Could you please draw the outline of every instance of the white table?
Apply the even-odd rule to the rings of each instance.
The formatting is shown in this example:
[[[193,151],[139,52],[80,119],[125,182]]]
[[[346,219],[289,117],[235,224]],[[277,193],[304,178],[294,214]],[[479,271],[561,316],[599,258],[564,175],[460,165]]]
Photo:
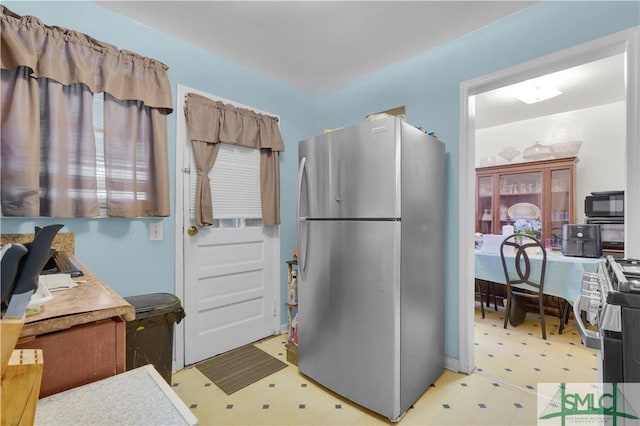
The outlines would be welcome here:
[[[120,425],[124,426],[139,425],[173,425],[190,426],[197,425],[199,422],[151,364],[107,378],[40,399],[37,404],[35,424],[48,426],[59,425],[107,425],[111,426]]]
[[[606,260],[602,258],[586,258],[565,256],[557,252],[547,251],[547,262],[544,286],[544,294],[560,297],[572,303],[576,300],[581,291],[582,277],[585,272],[596,272],[599,264]],[[475,255],[475,278],[495,283],[506,284],[500,253],[489,253],[476,250]],[[542,261],[542,254],[535,256],[530,256],[532,267],[532,272],[537,269],[535,264]],[[537,281],[540,277],[532,273],[532,281]]]

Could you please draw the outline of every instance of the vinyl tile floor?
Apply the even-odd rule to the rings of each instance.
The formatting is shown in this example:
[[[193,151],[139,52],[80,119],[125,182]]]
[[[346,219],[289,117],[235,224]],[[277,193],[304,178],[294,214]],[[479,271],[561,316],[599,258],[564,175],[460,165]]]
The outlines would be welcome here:
[[[461,374],[446,370],[396,424],[405,425],[535,425],[537,421],[537,399],[546,397],[537,393],[537,383],[567,383],[596,382],[598,374],[597,352],[582,345],[572,320],[566,327],[562,335],[558,334],[558,321],[556,317],[547,316],[547,341],[541,338],[538,315],[528,313],[525,322],[517,327],[503,328],[503,310],[486,309],[486,317],[481,319],[479,305],[476,303],[475,338],[475,353],[476,369],[471,375]],[[286,368],[228,396],[212,383],[194,367],[187,367],[173,375],[173,389],[198,419],[201,425],[375,425],[390,424],[389,420],[359,406],[324,388],[300,373],[295,365],[289,364]],[[256,343],[257,347],[286,362],[285,335],[278,335]]]

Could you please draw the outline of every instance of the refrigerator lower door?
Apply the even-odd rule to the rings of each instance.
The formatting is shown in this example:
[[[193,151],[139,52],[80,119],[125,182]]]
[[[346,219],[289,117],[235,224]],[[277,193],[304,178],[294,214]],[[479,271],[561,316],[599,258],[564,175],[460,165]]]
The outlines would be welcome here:
[[[307,254],[307,274],[299,283],[299,354],[298,364],[300,371],[322,385],[371,410],[393,419],[400,417],[399,386],[399,243],[400,221],[305,221],[305,225],[309,243]]]

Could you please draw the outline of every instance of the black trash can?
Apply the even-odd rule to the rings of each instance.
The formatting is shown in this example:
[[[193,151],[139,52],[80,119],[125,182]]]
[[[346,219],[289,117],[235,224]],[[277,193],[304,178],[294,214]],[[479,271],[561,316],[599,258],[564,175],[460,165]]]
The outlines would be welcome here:
[[[126,323],[126,371],[131,370],[151,363],[170,386],[171,384],[173,349],[174,323],[179,323],[185,316],[180,300],[174,295],[167,293],[155,293],[135,296],[125,297],[125,300],[135,308],[136,319]]]

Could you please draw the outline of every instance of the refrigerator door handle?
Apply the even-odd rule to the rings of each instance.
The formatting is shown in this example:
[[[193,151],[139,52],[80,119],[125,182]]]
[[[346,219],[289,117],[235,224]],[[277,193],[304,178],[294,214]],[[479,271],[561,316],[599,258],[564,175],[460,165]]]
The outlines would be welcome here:
[[[300,217],[301,203],[302,181],[303,177],[307,177],[307,190],[308,188],[308,175],[306,171],[306,157],[302,157],[300,161],[299,168],[298,167],[297,191],[296,214],[296,218],[299,219]]]
[[[296,206],[296,232],[297,244],[299,252],[299,266],[298,268],[301,275],[301,279],[304,280],[306,276],[306,263],[307,247],[302,246],[301,230],[302,224],[306,218],[300,218],[301,203],[302,183],[303,177],[306,177],[307,210],[309,207],[309,177],[306,165],[306,157],[302,157],[299,165],[298,176],[297,201]],[[308,241],[307,237],[306,241]]]

